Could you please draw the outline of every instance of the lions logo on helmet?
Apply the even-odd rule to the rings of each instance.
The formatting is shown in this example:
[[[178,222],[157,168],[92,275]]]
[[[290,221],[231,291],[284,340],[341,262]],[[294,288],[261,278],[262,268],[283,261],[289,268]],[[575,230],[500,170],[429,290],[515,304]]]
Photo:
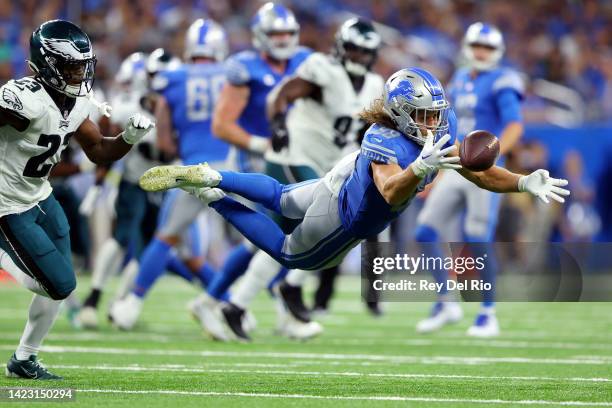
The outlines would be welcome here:
[[[270,2],[263,5],[257,12],[253,18],[251,26],[253,37],[253,44],[255,48],[269,55],[273,58],[279,60],[286,60],[292,57],[296,51],[299,40],[299,31],[300,27],[293,13],[288,9],[282,5]],[[285,36],[276,36],[280,34],[289,34]]]
[[[463,39],[462,50],[464,56],[471,68],[480,71],[486,71],[494,69],[499,63],[503,55],[505,48],[502,34],[495,26],[481,22],[477,22],[469,26]],[[483,46],[492,50],[487,59],[479,59],[474,55],[473,46]]]
[[[341,62],[349,74],[357,76],[363,76],[370,70],[376,61],[378,49],[381,44],[381,38],[370,22],[362,19],[353,18],[346,21],[339,29],[336,34],[335,52],[337,57]]]
[[[449,126],[448,118],[449,110],[449,104],[446,98],[442,85],[439,80],[426,70],[418,68],[410,68],[398,71],[386,81],[384,93],[384,110],[391,118],[403,134],[420,145],[424,145],[427,131],[431,131],[436,139],[448,132]]]
[[[185,60],[189,60],[200,57],[213,59],[217,61],[223,61],[226,57],[228,53],[228,49],[227,36],[222,26],[209,19],[198,19],[191,25],[187,31],[185,43]]]
[[[28,63],[39,79],[48,86],[71,97],[85,96],[92,90],[96,60],[89,37],[77,26],[70,22],[62,20],[53,20],[44,23],[32,33],[30,40],[30,56]]]

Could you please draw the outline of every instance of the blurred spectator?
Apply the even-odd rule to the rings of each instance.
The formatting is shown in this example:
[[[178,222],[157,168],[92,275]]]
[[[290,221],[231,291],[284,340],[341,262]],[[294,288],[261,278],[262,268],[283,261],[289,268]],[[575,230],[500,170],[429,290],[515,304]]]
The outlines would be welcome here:
[[[328,51],[333,42],[333,32],[338,23],[351,13],[360,15],[385,25],[383,34],[390,47],[382,52],[379,67],[383,74],[413,63],[424,66],[446,80],[452,72],[465,28],[475,20],[485,20],[499,26],[504,33],[507,46],[505,63],[513,65],[532,78],[540,78],[570,87],[578,92],[589,106],[587,119],[598,120],[609,117],[612,110],[612,70],[610,62],[612,50],[612,2],[604,0],[563,1],[525,0],[519,5],[501,0],[436,0],[427,2],[414,0],[314,0],[310,1],[286,0],[287,4],[294,9],[302,26],[303,43],[318,50]],[[135,51],[148,51],[160,47],[167,47],[176,55],[182,55],[182,34],[191,21],[202,16],[209,16],[224,24],[229,33],[232,50],[250,47],[250,18],[262,1],[232,0],[136,0],[130,2],[119,0],[5,0],[0,2],[0,83],[26,72],[27,41],[31,30],[45,20],[53,18],[70,18],[81,24],[91,35],[99,58],[98,81],[108,79],[124,57]]]

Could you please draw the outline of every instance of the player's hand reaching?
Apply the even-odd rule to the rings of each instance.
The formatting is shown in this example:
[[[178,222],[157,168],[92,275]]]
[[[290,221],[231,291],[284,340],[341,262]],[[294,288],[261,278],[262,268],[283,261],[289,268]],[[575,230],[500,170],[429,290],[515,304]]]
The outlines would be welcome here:
[[[434,138],[432,133],[428,130],[428,135],[424,146],[419,156],[410,166],[417,177],[422,178],[428,174],[436,171],[440,169],[461,169],[459,156],[447,156],[457,150],[455,145],[444,148],[442,147],[450,140],[451,136],[447,134],[442,137],[434,144]]]
[[[272,147],[275,152],[278,152],[289,145],[289,139],[288,132],[286,127],[285,118],[285,114],[279,113],[272,118],[270,124],[272,136],[271,141]]]
[[[141,114],[136,114],[129,118],[127,125],[122,135],[125,142],[132,145],[136,143],[142,139],[149,131],[155,127],[155,123],[145,116]]]
[[[564,179],[556,179],[549,176],[549,172],[543,169],[539,169],[528,175],[520,177],[518,183],[518,190],[521,192],[527,192],[539,198],[545,203],[549,203],[549,198],[551,198],[558,202],[563,203],[565,200],[563,196],[568,196],[570,191],[561,187],[568,185],[568,181]]]

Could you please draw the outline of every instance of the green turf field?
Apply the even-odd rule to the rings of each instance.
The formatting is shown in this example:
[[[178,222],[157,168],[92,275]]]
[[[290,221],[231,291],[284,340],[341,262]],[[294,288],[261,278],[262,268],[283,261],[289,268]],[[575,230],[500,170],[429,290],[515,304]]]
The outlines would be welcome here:
[[[340,294],[333,304],[333,313],[321,320],[325,327],[324,335],[309,342],[299,343],[275,336],[272,331],[275,319],[273,304],[265,293],[259,297],[254,309],[259,325],[252,344],[221,344],[205,339],[186,311],[186,304],[197,292],[176,278],[164,278],[147,299],[142,322],[134,332],[119,332],[105,325],[97,332],[74,331],[62,313],[40,355],[46,365],[67,378],[61,382],[40,385],[68,387],[76,389],[76,401],[70,407],[123,407],[286,406],[363,406],[466,407],[551,406],[612,406],[612,303],[550,304],[505,303],[497,306],[503,335],[492,341],[469,339],[463,335],[479,305],[467,304],[464,322],[430,336],[421,336],[414,333],[414,324],[428,312],[429,304],[386,304],[386,316],[377,320],[366,314],[359,300],[358,280],[345,277],[339,284]],[[0,349],[7,360],[16,346],[24,323],[30,294],[19,286],[0,286]],[[0,386],[29,386],[34,384],[1,377]],[[80,280],[79,295],[87,287],[85,278]],[[36,403],[35,408],[50,404]]]

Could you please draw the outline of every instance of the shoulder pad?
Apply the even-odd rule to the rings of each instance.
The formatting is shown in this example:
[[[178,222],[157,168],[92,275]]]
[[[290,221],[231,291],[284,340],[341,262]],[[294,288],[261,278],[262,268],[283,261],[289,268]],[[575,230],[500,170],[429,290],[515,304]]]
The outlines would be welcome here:
[[[398,159],[399,144],[402,140],[403,135],[399,132],[374,123],[366,132],[361,147],[361,154],[373,161],[386,164],[394,163],[398,164],[399,160]]]
[[[519,74],[515,71],[510,69],[503,69],[499,75],[495,80],[492,87],[492,91],[496,93],[504,89],[510,89],[516,91],[521,97],[524,93],[525,89],[525,85],[523,80]]]
[[[29,120],[35,119],[41,115],[44,109],[44,105],[40,102],[39,93],[45,92],[41,84],[31,78],[26,78],[19,80],[11,80],[0,88],[0,106],[8,110],[12,111],[19,116]]]
[[[247,52],[242,52],[232,56],[226,60],[225,65],[228,82],[234,85],[245,85],[250,81],[251,77],[248,67],[247,61],[253,59],[256,55],[251,51]]]
[[[307,81],[322,87],[325,86],[331,76],[326,71],[330,65],[330,61],[328,57],[321,53],[316,52],[311,54],[301,63],[296,72],[297,76]]]

